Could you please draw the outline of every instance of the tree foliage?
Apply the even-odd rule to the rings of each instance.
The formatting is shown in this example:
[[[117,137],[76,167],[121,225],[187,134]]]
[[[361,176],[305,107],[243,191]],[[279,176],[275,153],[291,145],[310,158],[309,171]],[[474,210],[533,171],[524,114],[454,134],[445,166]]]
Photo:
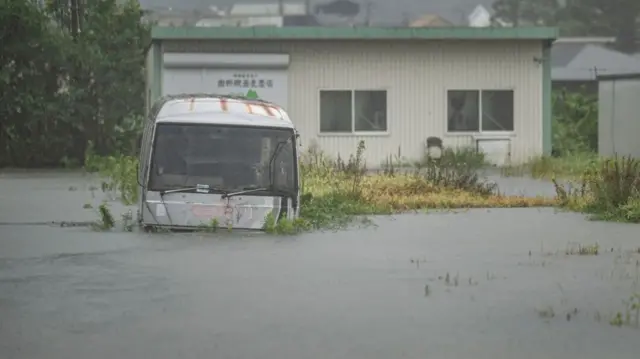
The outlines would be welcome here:
[[[148,27],[140,21],[141,13],[137,1],[95,0],[85,2],[81,0],[48,0],[44,9],[35,2],[22,0],[6,0],[0,4],[0,36],[3,46],[0,56],[0,149],[0,166],[34,167],[59,165],[63,162],[82,163],[88,143],[92,143],[97,152],[104,153],[130,148],[141,122],[144,111],[145,51],[150,39]]]
[[[640,31],[640,1],[636,0],[496,0],[493,5],[494,14],[493,18],[495,23],[516,26],[528,26],[535,25],[558,26],[563,36],[608,36],[615,37],[617,48],[624,52],[637,51]]]
[[[593,152],[597,151],[598,139],[598,105],[596,96],[583,92],[569,92],[562,90],[555,90],[552,97],[553,113],[552,131],[553,135],[552,143],[554,154],[561,156],[566,156],[589,152]]]
[[[494,21],[496,21],[515,26],[527,25],[542,26],[555,24],[557,21],[558,12],[561,7],[559,0],[498,0],[493,3],[494,17]]]
[[[636,51],[640,32],[640,1],[636,0],[568,0],[566,5],[561,14],[561,29],[565,35],[580,36],[614,36],[616,40],[616,47],[621,51],[630,53]]]

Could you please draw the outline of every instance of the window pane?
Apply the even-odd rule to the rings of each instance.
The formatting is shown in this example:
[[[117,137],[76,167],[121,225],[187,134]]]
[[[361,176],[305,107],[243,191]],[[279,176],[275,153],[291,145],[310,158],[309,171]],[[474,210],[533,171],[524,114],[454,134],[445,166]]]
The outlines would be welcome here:
[[[514,94],[512,90],[487,90],[482,92],[482,131],[514,131]]]
[[[320,91],[320,132],[352,132],[352,91]]]
[[[235,191],[253,187],[265,187],[272,184],[270,173],[275,174],[275,184],[281,188],[292,189],[295,183],[292,170],[294,165],[293,134],[292,129],[273,129],[254,127],[240,127],[205,124],[172,124],[162,123],[157,126],[151,162],[150,189],[161,190],[195,186],[199,184],[204,184],[217,187],[230,191]],[[276,149],[281,151],[272,163],[271,161]]]
[[[386,91],[381,91],[355,91],[354,97],[355,113],[355,131],[360,131],[383,132],[387,131],[387,119],[386,121],[387,110]]]
[[[448,132],[475,132],[479,131],[479,91],[473,90],[450,90],[447,95],[448,105]]]

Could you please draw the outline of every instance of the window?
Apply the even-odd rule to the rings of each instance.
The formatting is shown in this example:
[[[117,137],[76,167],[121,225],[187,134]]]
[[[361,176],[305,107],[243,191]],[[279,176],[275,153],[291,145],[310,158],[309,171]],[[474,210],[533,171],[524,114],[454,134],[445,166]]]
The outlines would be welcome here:
[[[514,131],[514,94],[513,90],[449,90],[447,94],[448,108],[448,123],[447,128],[448,132],[509,132]]]
[[[195,186],[203,184],[229,191],[252,189],[274,185],[281,191],[293,191],[296,185],[295,172],[295,150],[292,129],[285,129],[206,124],[161,123],[156,126],[149,184],[151,190],[165,190]]]
[[[367,91],[355,90],[320,90],[320,133],[327,133],[387,132],[387,106],[386,91],[382,90]]]

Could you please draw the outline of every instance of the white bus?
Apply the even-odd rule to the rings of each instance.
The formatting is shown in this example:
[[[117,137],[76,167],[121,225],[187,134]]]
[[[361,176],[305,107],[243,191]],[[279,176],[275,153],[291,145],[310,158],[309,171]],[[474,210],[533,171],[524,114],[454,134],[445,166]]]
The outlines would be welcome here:
[[[183,94],[162,97],[151,109],[144,131],[141,144],[138,179],[141,194],[138,206],[138,220],[145,231],[157,228],[178,229],[194,229],[214,225],[225,228],[261,230],[269,213],[276,220],[298,218],[300,207],[300,185],[298,155],[298,133],[284,109],[269,102],[225,95]]]

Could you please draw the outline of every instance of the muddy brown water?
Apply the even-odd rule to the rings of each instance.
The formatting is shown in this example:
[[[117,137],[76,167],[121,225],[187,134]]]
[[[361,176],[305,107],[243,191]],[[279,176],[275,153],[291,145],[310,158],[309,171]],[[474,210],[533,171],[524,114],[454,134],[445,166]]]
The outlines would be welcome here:
[[[102,193],[90,194],[94,179],[74,173],[32,172],[0,175],[0,251],[0,357],[9,359],[140,358],[364,358],[368,359],[409,358],[638,358],[640,330],[627,325],[616,327],[609,323],[617,311],[626,314],[624,300],[639,292],[640,226],[586,221],[581,215],[545,209],[478,210],[455,213],[416,214],[375,218],[376,227],[284,237],[239,233],[208,235],[187,234],[97,233],[85,228],[65,228],[43,225],[37,222],[92,220],[95,214],[81,207],[88,202],[99,203]],[[504,186],[535,193],[549,190],[548,184],[525,179],[506,179]],[[597,243],[600,250],[598,256],[566,254]],[[114,203],[114,212],[125,210]]]

